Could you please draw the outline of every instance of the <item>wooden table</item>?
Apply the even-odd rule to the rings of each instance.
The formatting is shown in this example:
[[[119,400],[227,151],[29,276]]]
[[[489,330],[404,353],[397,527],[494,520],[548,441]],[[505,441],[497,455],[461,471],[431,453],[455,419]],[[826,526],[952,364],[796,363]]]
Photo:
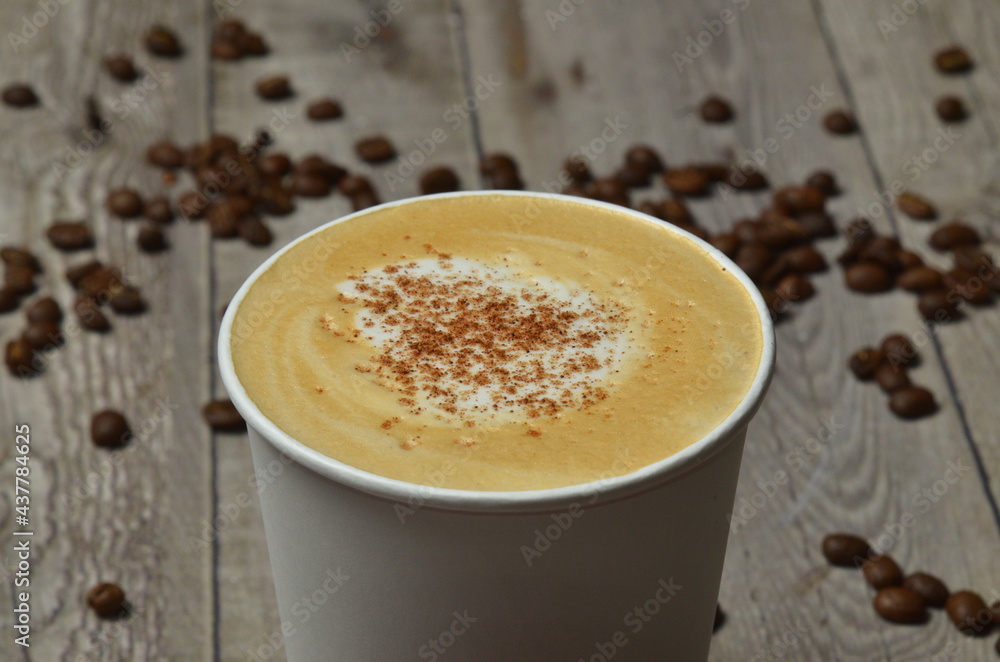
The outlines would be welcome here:
[[[33,80],[43,103],[37,110],[0,109],[0,242],[37,250],[46,266],[41,289],[67,306],[73,295],[61,272],[84,257],[53,252],[43,233],[54,219],[87,218],[97,234],[96,257],[123,267],[151,301],[147,315],[117,320],[110,336],[73,332],[40,378],[22,381],[0,376],[0,533],[6,570],[0,586],[0,660],[282,660],[284,651],[269,648],[279,629],[247,443],[241,435],[213,435],[198,416],[202,403],[222,395],[213,349],[220,308],[269,252],[310,228],[350,211],[344,196],[300,202],[296,214],[270,223],[277,239],[269,250],[210,240],[205,224],[179,222],[169,229],[170,252],[153,258],[135,250],[136,224],[109,217],[102,204],[108,189],[128,184],[150,194],[166,190],[160,172],[144,163],[145,145],[164,136],[187,145],[219,130],[241,138],[269,125],[279,148],[297,157],[318,152],[372,178],[384,200],[417,194],[416,175],[392,187],[383,175],[409,161],[451,165],[468,189],[480,186],[477,163],[484,151],[506,151],[518,158],[528,188],[541,190],[557,179],[563,158],[577,148],[592,150],[594,172],[612,174],[628,145],[649,142],[672,164],[766,157],[763,168],[774,185],[796,183],[821,166],[837,173],[844,192],[828,205],[841,226],[867,208],[876,226],[943,267],[925,241],[935,224],[917,223],[878,202],[883,192],[902,185],[935,201],[944,219],[963,218],[995,242],[1000,202],[1000,4],[985,1],[745,0],[603,2],[599,0],[396,0],[383,4],[287,0],[179,0],[151,3],[104,0],[8,0],[0,5],[0,81]],[[989,660],[995,640],[961,637],[941,612],[923,627],[899,627],[876,619],[870,607],[873,593],[855,572],[829,568],[818,549],[828,531],[854,531],[882,545],[908,570],[924,569],[994,600],[1000,598],[997,492],[1000,486],[1000,409],[997,398],[1000,318],[995,307],[972,309],[960,322],[928,329],[905,292],[865,296],[847,290],[837,267],[814,279],[819,295],[795,308],[778,329],[778,370],[767,401],[750,430],[736,509],[747,521],[733,526],[720,600],[729,618],[713,640],[711,660]],[[916,339],[923,360],[912,377],[935,392],[942,407],[936,415],[911,423],[893,417],[876,386],[855,381],[844,367],[849,353],[898,330]],[[14,645],[11,608],[15,599],[14,425],[31,425],[31,648]],[[267,35],[271,56],[234,62],[211,61],[205,51],[217,15],[238,15]],[[719,195],[691,204],[700,224],[717,231],[767,205],[766,193]],[[87,435],[90,414],[107,406],[124,409],[139,437],[115,454],[94,447]],[[122,622],[101,622],[82,604],[88,587],[103,579],[125,586],[134,613]],[[177,61],[153,60],[139,47],[143,31],[157,21],[177,27],[188,50]],[[353,155],[353,140],[376,132],[392,137],[404,159],[383,167],[366,166]],[[977,63],[969,76],[945,77],[932,69],[932,52],[951,43],[965,44]],[[133,52],[148,75],[133,85],[117,84],[99,68],[103,54]],[[289,101],[266,104],[253,93],[252,82],[267,73],[288,73],[299,95]],[[731,124],[706,126],[696,115],[699,101],[712,92],[732,100],[738,113]],[[946,129],[934,115],[934,99],[949,92],[963,96],[971,110],[970,120]],[[304,119],[305,103],[326,94],[342,100],[346,116],[321,125]],[[837,138],[824,131],[820,117],[834,107],[854,110],[861,133]],[[100,143],[85,133],[84,99],[93,93],[112,124]],[[0,316],[0,335],[6,341],[24,325],[20,314]],[[844,248],[843,237],[817,244],[831,260]],[[633,200],[663,198],[660,183]]]

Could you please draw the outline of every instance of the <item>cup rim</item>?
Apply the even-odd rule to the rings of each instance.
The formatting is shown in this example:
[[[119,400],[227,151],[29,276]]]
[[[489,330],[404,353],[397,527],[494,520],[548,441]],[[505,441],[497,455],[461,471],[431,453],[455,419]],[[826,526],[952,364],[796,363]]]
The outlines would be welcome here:
[[[521,191],[484,190],[452,192],[400,199],[357,211],[325,223],[289,242],[260,264],[244,282],[230,301],[219,329],[217,351],[222,381],[234,405],[251,429],[286,456],[327,479],[344,486],[397,503],[419,503],[419,507],[474,512],[520,512],[552,510],[574,503],[614,500],[673,481],[692,470],[736,440],[759,408],[772,377],[776,354],[772,317],[758,289],[744,272],[718,249],[691,233],[642,212],[610,203],[554,193]],[[574,485],[533,490],[489,491],[463,490],[412,483],[375,474],[332,458],[304,444],[282,430],[262,413],[249,396],[235,372],[231,351],[232,323],[243,299],[256,280],[291,248],[334,225],[386,209],[419,201],[456,197],[490,197],[495,196],[553,199],[592,206],[627,214],[689,239],[735,276],[750,296],[758,313],[763,341],[759,366],[749,389],[734,410],[708,434],[678,452],[630,473]]]

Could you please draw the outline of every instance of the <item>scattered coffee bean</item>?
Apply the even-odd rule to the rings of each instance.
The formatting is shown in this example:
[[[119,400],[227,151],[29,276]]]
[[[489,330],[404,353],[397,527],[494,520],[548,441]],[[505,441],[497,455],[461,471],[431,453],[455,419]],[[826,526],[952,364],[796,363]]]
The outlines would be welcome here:
[[[128,188],[119,188],[109,192],[106,198],[105,205],[108,211],[114,215],[126,219],[138,217],[143,213],[144,205],[142,198],[135,190]]]
[[[208,205],[207,199],[198,191],[192,190],[184,193],[178,198],[177,205],[177,209],[181,216],[190,221],[204,218]]]
[[[83,250],[94,246],[94,237],[89,227],[83,222],[58,221],[52,224],[46,231],[46,235],[53,247],[64,252]]]
[[[60,324],[63,319],[63,313],[59,305],[53,297],[45,297],[32,302],[25,310],[25,315],[30,324],[43,323]]]
[[[281,177],[291,172],[293,165],[290,158],[286,154],[280,153],[266,154],[258,161],[258,168],[261,174],[270,177]]]
[[[177,36],[171,29],[161,25],[156,25],[149,29],[145,37],[145,46],[148,52],[154,55],[167,58],[175,58],[182,55],[183,49]]]
[[[846,135],[853,134],[857,129],[857,125],[853,116],[850,112],[843,110],[835,110],[828,113],[823,120],[823,125],[828,132],[839,135]]]
[[[572,181],[581,184],[586,184],[592,180],[592,175],[589,169],[586,158],[581,157],[572,157],[566,159],[563,164],[563,169],[569,176]],[[645,163],[642,157],[636,157],[636,161],[641,164]],[[629,151],[626,154],[626,161],[628,162]],[[658,157],[653,153],[654,159]],[[634,147],[630,149],[642,149]],[[647,170],[651,169],[647,166]]]
[[[959,246],[954,249],[952,254],[955,266],[961,268],[975,272],[985,268],[988,272],[996,272],[997,268],[991,257],[978,248],[970,246]],[[991,279],[992,282],[997,279]]]
[[[919,355],[911,340],[906,336],[902,334],[892,334],[885,337],[881,344],[880,353],[887,364],[893,367],[905,367],[915,365],[919,359]]]
[[[831,216],[823,211],[816,213],[807,213],[798,215],[796,219],[803,227],[809,238],[824,238],[836,236],[837,232],[836,227]]]
[[[108,409],[97,412],[92,416],[90,426],[91,438],[94,444],[100,447],[113,448],[124,446],[132,437],[130,427],[124,415],[117,411]]]
[[[155,254],[167,250],[169,246],[164,233],[161,229],[155,226],[146,225],[140,228],[137,238],[137,245],[140,251],[149,254]]]
[[[923,261],[920,255],[916,252],[904,249],[900,249],[896,254],[901,269],[906,270],[918,267],[923,266]]]
[[[14,247],[9,246],[0,249],[0,259],[5,265],[19,267],[27,269],[37,273],[42,271],[41,264],[36,256],[28,250],[24,248]]]
[[[327,121],[341,118],[343,115],[343,110],[341,104],[336,100],[329,98],[324,98],[315,101],[310,104],[307,109],[307,114],[308,118],[314,121]]]
[[[694,223],[694,218],[685,202],[681,199],[677,198],[665,198],[660,205],[660,217],[665,221],[676,224]]]
[[[950,593],[945,603],[945,608],[953,624],[964,634],[972,636],[988,633],[992,620],[992,614],[983,599],[976,593],[966,590]]]
[[[310,155],[301,160],[294,170],[294,174],[303,173],[311,173],[322,177],[332,186],[337,186],[340,181],[347,175],[347,171],[342,167],[329,161],[320,155]]]
[[[227,399],[221,399],[207,403],[202,410],[203,418],[213,431],[220,432],[240,432],[245,431],[246,425],[241,415],[231,401]]]
[[[380,200],[377,194],[373,191],[367,191],[351,197],[352,209],[355,211],[359,211],[380,204]]]
[[[871,552],[868,542],[862,538],[851,534],[841,533],[834,533],[826,536],[822,542],[822,553],[830,564],[842,567],[857,567],[867,559]]]
[[[15,377],[24,378],[30,377],[36,375],[41,370],[41,365],[35,361],[35,349],[23,338],[18,338],[7,342],[5,349],[5,362],[10,373]]]
[[[945,285],[964,300],[975,305],[987,305],[992,303],[993,297],[991,290],[986,286],[986,282],[973,272],[956,267],[944,274]]]
[[[16,108],[28,108],[38,105],[39,100],[32,87],[24,83],[14,83],[4,88],[0,96],[4,104]]]
[[[259,97],[266,100],[280,100],[290,98],[294,94],[288,77],[281,75],[272,75],[258,80],[254,86]]]
[[[905,368],[901,366],[894,366],[884,362],[876,371],[875,376],[875,380],[885,393],[890,394],[900,389],[911,385],[909,377]]]
[[[299,197],[314,198],[325,197],[329,195],[331,191],[331,186],[329,181],[324,177],[313,172],[305,172],[299,171],[293,176],[291,184],[292,192]]]
[[[863,563],[861,569],[866,581],[876,590],[892,586],[899,586],[902,582],[904,577],[901,568],[892,558],[886,555],[878,555],[870,558]]]
[[[793,216],[797,216],[801,214],[823,212],[825,204],[826,197],[820,189],[808,185],[804,186],[792,186],[784,187],[776,191],[773,196],[774,207],[781,213]]]
[[[361,175],[348,175],[339,182],[338,187],[339,192],[348,197],[353,197],[373,190],[371,183],[367,178]]]
[[[943,73],[952,74],[963,73],[969,71],[973,68],[973,62],[967,52],[960,46],[952,46],[939,50],[934,57],[934,63],[937,69]]]
[[[270,245],[273,240],[273,236],[270,230],[264,222],[258,216],[250,214],[241,218],[238,227],[239,235],[251,246],[261,247]]]
[[[144,214],[145,218],[154,223],[163,225],[172,223],[174,219],[174,213],[168,198],[161,196],[146,200],[144,207]]]
[[[730,232],[726,233],[721,233],[712,237],[709,242],[722,253],[731,259],[735,257],[741,245],[739,238],[733,233]]]
[[[826,260],[820,252],[810,245],[807,244],[791,248],[782,253],[782,257],[786,260],[791,270],[800,273],[818,273],[826,270],[828,267]]]
[[[65,339],[58,324],[47,322],[32,323],[22,334],[22,338],[26,342],[36,351],[44,351],[59,347],[64,344]]]
[[[890,622],[904,624],[917,624],[925,622],[928,616],[925,600],[920,594],[906,587],[894,586],[889,586],[879,590],[873,601],[873,606],[875,610],[881,617]]]
[[[87,592],[86,601],[89,606],[100,618],[113,619],[121,617],[126,611],[125,594],[119,586],[111,583],[101,582],[93,587]]]
[[[724,624],[726,620],[726,616],[722,609],[721,610],[721,605],[717,604],[714,617],[713,626],[713,633],[719,630]]]
[[[355,151],[359,158],[365,162],[374,164],[386,162],[396,157],[396,152],[391,142],[383,136],[374,136],[359,140],[355,145]]]
[[[27,268],[8,265],[5,269],[3,287],[15,293],[20,296],[28,295],[36,291],[37,285],[34,280],[36,272]]]
[[[641,168],[651,173],[663,172],[664,164],[657,151],[649,145],[637,144],[631,146],[626,150],[625,157],[626,164],[630,164]],[[572,162],[579,164],[583,173],[587,173],[586,179],[579,179],[574,175],[575,181],[589,181],[590,178],[585,159],[580,159]],[[571,161],[567,160],[567,170],[569,162]]]
[[[945,584],[938,578],[930,574],[921,572],[917,572],[910,575],[905,578],[902,586],[920,595],[924,600],[928,607],[939,608],[943,608],[949,595],[949,591]]]
[[[849,368],[856,378],[862,381],[869,381],[874,379],[877,371],[883,362],[884,357],[880,351],[873,348],[862,348],[854,353],[850,358],[848,364]]]
[[[121,82],[129,83],[134,81],[140,76],[130,56],[125,54],[113,54],[105,57],[103,61],[103,67],[113,78]]]
[[[590,186],[590,192],[596,199],[608,202],[619,202],[628,198],[628,190],[626,185],[616,177],[603,177],[594,181]]]
[[[810,174],[806,181],[806,185],[821,191],[827,198],[837,195],[839,192],[839,186],[833,173],[827,170],[819,170]]]
[[[936,102],[935,109],[938,116],[943,122],[954,123],[964,121],[969,117],[965,106],[963,102],[959,97],[953,96],[944,96]]]
[[[701,168],[693,166],[687,166],[679,168],[666,170],[663,174],[663,181],[673,194],[686,197],[702,197],[708,195],[711,181]]]
[[[896,199],[896,205],[902,212],[911,218],[917,220],[931,220],[937,217],[937,211],[933,204],[924,198],[915,194],[908,192],[901,192]]]
[[[420,176],[419,184],[420,192],[425,195],[430,194],[449,192],[456,191],[460,188],[460,182],[455,172],[451,168],[444,166],[431,167]]]
[[[520,190],[524,187],[516,162],[506,154],[495,153],[486,155],[480,161],[480,171],[484,178],[484,187],[500,190]]]
[[[739,249],[734,260],[735,263],[756,283],[771,263],[771,250],[767,247],[761,244],[753,243],[744,243]]]
[[[890,410],[902,419],[917,419],[932,414],[937,411],[938,407],[933,395],[928,389],[918,386],[909,386],[898,389],[890,395],[889,404]]]
[[[705,122],[712,123],[725,123],[730,121],[733,117],[733,111],[729,102],[717,96],[709,96],[701,103],[700,110],[701,117]]]
[[[896,278],[896,285],[907,291],[919,293],[934,289],[942,288],[944,285],[944,279],[943,274],[932,268],[924,266],[917,266],[904,271]]]
[[[137,288],[126,285],[119,290],[109,299],[109,303],[112,309],[117,313],[124,315],[134,315],[142,313],[146,310],[146,303]]]
[[[918,300],[918,309],[924,319],[938,323],[944,323],[952,321],[957,317],[960,297],[944,289],[933,289],[922,292]]]
[[[120,291],[125,285],[119,270],[112,267],[102,265],[86,275],[79,281],[79,290],[84,294],[92,297],[100,301],[106,301]]]
[[[809,280],[800,274],[792,273],[781,278],[774,287],[775,294],[782,299],[789,302],[799,302],[804,301],[812,297],[815,293],[815,288]]]
[[[0,287],[0,314],[10,312],[17,309],[20,304],[21,296],[15,291],[6,287]]]
[[[176,144],[169,140],[161,140],[151,145],[147,148],[146,157],[148,162],[159,167],[167,169],[174,169],[181,168],[185,162],[185,154]]]
[[[68,282],[72,285],[74,289],[79,289],[84,278],[97,271],[104,266],[98,261],[93,260],[83,263],[67,268],[65,275]]]
[[[649,186],[652,181],[652,173],[643,166],[626,162],[619,171],[615,174],[614,178],[629,188],[644,188]]]
[[[977,246],[981,244],[982,240],[978,232],[972,227],[960,221],[953,221],[940,226],[929,236],[929,245],[937,251],[945,251],[952,250],[961,246]]]
[[[847,266],[844,272],[845,284],[852,290],[863,293],[878,293],[890,290],[893,286],[893,280],[889,271],[884,265],[873,261],[860,261]]]
[[[111,328],[111,324],[100,308],[99,304],[91,297],[84,295],[79,295],[74,302],[74,311],[81,326],[87,330],[102,333],[109,331]]]

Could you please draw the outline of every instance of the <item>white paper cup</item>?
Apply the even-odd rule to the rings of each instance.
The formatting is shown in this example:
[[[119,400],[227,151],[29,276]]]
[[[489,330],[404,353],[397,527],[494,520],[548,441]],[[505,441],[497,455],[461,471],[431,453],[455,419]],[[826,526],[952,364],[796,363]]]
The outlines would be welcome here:
[[[247,660],[266,660],[282,645],[290,662],[402,662],[406,660],[448,660],[454,662],[646,662],[703,662],[707,657],[729,527],[726,517],[733,504],[747,425],[759,406],[774,370],[774,341],[770,315],[754,284],[719,251],[685,232],[637,212],[632,215],[693,239],[734,274],[757,304],[764,349],[756,376],[743,401],[713,432],[675,455],[629,474],[574,486],[533,491],[479,492],[416,485],[368,473],[325,456],[288,436],[261,413],[236,377],[229,349],[233,317],[250,286],[287,248],[332,224],[328,224],[289,244],[257,269],[233,298],[223,321],[219,338],[220,368],[230,397],[247,422],[281,619],[281,633],[266,633],[246,646]],[[563,198],[553,194],[510,192],[505,195]],[[598,202],[587,203],[621,212],[623,208]],[[368,209],[333,222],[364,216]],[[441,195],[498,195],[492,192]],[[442,473],[459,469],[443,464]]]

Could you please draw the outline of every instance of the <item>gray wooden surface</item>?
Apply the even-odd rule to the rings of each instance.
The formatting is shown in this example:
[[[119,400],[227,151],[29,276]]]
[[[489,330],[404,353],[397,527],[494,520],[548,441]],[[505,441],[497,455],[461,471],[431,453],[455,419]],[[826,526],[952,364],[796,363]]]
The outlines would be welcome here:
[[[725,160],[778,140],[764,167],[773,184],[797,183],[819,166],[835,171],[845,192],[829,205],[842,226],[895,180],[935,200],[945,219],[960,217],[982,229],[995,253],[1000,200],[1000,4],[975,1],[876,4],[862,0],[708,0],[704,2],[407,1],[371,42],[348,59],[341,49],[381,5],[313,0],[177,0],[159,3],[68,0],[22,45],[0,44],[0,82],[34,79],[43,107],[23,112],[0,106],[0,244],[29,246],[44,258],[43,290],[68,305],[72,296],[61,272],[84,258],[51,251],[43,231],[56,218],[87,218],[97,233],[96,257],[123,266],[151,301],[149,314],[116,320],[107,338],[73,330],[40,379],[21,382],[0,374],[0,604],[13,605],[13,425],[29,422],[32,432],[32,647],[14,645],[9,608],[0,609],[0,660],[248,660],[279,631],[247,445],[241,435],[212,435],[199,420],[200,404],[223,393],[212,361],[219,310],[255,266],[285,241],[350,209],[343,196],[300,202],[296,214],[269,224],[277,237],[271,250],[209,240],[205,225],[178,223],[169,229],[172,251],[152,258],[135,250],[136,225],[108,217],[102,205],[107,189],[128,184],[150,193],[166,190],[158,172],[143,163],[144,146],[162,136],[187,144],[220,130],[241,138],[277,119],[276,148],[298,157],[318,152],[372,178],[384,200],[416,194],[416,176],[392,190],[383,174],[400,163],[374,168],[357,162],[350,145],[363,134],[386,133],[405,157],[437,127],[448,135],[428,162],[454,166],[467,189],[480,187],[476,162],[483,151],[506,151],[518,158],[528,188],[540,190],[557,178],[565,155],[600,136],[608,121],[623,128],[590,165],[599,174],[612,174],[633,142],[652,143],[671,164]],[[1000,316],[995,307],[972,310],[965,320],[927,333],[910,295],[899,292],[867,297],[845,290],[839,268],[815,278],[818,293],[778,327],[778,372],[766,404],[751,428],[737,499],[764,503],[732,531],[720,600],[729,618],[713,640],[711,660],[994,660],[993,640],[962,638],[939,612],[924,627],[896,627],[876,619],[869,606],[873,594],[853,572],[828,569],[817,548],[824,533],[851,530],[884,544],[906,569],[932,571],[951,585],[1000,599],[1000,542],[995,497],[1000,491],[1000,410],[997,406]],[[919,339],[923,361],[912,377],[938,394],[941,412],[916,423],[895,419],[874,386],[856,382],[843,367],[848,353],[895,330]],[[207,58],[208,35],[221,10],[264,32],[273,52],[266,58],[221,63]],[[945,92],[964,96],[972,112],[949,147],[915,178],[907,163],[931,149],[940,126],[932,101]],[[93,447],[86,435],[90,413],[108,405],[122,408],[142,438],[114,455]],[[719,230],[765,206],[768,194],[738,193],[691,204],[702,225]],[[102,578],[125,586],[134,614],[123,622],[100,622],[82,605],[85,591]],[[143,100],[127,101],[134,88],[111,81],[100,69],[100,57],[113,50],[130,51],[153,77]],[[177,26],[188,52],[178,61],[151,60],[138,46],[141,32],[155,21]],[[125,99],[129,114],[110,113],[114,130],[91,152],[85,145],[83,99],[93,93],[106,109]],[[916,223],[890,209],[873,222],[934,262],[925,240],[934,225]],[[943,77],[929,63],[934,49],[956,42],[968,46],[978,66],[970,76]],[[265,105],[251,91],[255,78],[280,71],[291,75],[297,97]],[[0,5],[0,34],[20,33],[41,9],[37,0],[8,0]],[[706,127],[697,117],[697,103],[710,92],[732,99],[738,115],[732,124]],[[820,116],[835,107],[851,108],[863,129],[857,136],[832,137],[821,128]],[[303,118],[307,101],[327,94],[343,100],[344,119],[319,125]],[[929,508],[918,507],[917,495],[943,479],[950,463],[972,467]],[[781,119],[807,102],[815,89],[830,97],[791,133]],[[21,315],[0,315],[0,336],[5,342],[23,326]],[[476,111],[456,123],[448,109],[473,97]],[[87,153],[61,179],[55,167],[74,151]],[[839,237],[819,243],[830,259],[844,247]],[[663,198],[660,184],[633,200]],[[688,62],[674,58],[700,39]],[[789,481],[771,488],[780,471]]]

